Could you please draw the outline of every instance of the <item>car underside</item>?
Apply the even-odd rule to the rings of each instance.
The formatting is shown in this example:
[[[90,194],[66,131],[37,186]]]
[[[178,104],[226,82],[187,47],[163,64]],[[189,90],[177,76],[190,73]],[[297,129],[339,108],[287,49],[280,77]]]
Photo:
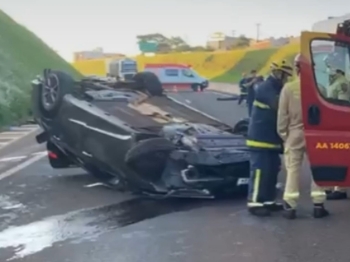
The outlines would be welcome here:
[[[164,93],[161,83],[153,73],[143,72],[136,74],[132,81],[116,83],[88,78],[76,82],[67,73],[46,69],[41,77],[32,82],[33,89],[32,94],[33,111],[35,119],[44,131],[37,138],[38,143],[47,143],[49,162],[53,168],[81,167],[107,185],[116,189],[163,197],[179,197],[212,198],[222,194],[234,192],[243,192],[247,190],[247,179],[249,175],[249,156],[245,146],[244,136],[235,133],[233,128],[175,101]]]

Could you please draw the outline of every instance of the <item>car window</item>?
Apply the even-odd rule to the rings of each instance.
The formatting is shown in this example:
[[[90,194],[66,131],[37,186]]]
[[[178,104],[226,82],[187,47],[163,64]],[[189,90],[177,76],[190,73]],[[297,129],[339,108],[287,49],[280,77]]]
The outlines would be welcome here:
[[[182,74],[187,77],[194,77],[193,72],[189,69],[182,69]]]
[[[314,78],[319,92],[323,98],[329,102],[337,104],[350,106],[350,68],[349,57],[350,45],[334,41],[336,40],[314,40],[311,44],[311,53],[313,65]]]
[[[179,70],[177,69],[165,69],[165,75],[168,76],[178,76],[179,74]]]

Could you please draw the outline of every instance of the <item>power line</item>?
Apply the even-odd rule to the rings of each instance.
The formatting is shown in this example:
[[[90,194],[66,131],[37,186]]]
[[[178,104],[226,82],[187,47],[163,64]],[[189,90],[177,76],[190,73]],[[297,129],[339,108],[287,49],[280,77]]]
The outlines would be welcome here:
[[[259,23],[257,23],[256,26],[256,41],[258,42],[260,38],[260,28],[261,24]]]

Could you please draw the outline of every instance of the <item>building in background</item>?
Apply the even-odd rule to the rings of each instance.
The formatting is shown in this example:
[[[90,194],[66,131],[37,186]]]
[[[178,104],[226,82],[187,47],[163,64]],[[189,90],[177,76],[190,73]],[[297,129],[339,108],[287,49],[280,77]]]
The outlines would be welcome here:
[[[76,52],[74,54],[74,61],[78,61],[95,59],[112,58],[122,58],[127,57],[123,54],[117,53],[105,53],[102,48],[96,48],[96,49],[88,51],[84,51]]]
[[[234,48],[240,47],[242,48],[246,47],[250,47],[259,49],[273,47],[279,47],[290,43],[293,37],[282,37],[276,38],[272,37],[256,41],[256,39],[249,39],[244,36],[234,37],[236,36],[228,36],[221,32],[218,32],[211,34],[207,42],[207,47],[211,48],[215,50],[230,50]]]
[[[317,22],[313,24],[311,31],[318,32],[331,33],[335,34],[336,32],[337,26],[338,24],[343,22],[346,20],[350,19],[350,13],[342,16],[335,17],[331,16],[324,20],[320,21]]]
[[[234,44],[237,40],[237,37],[229,36],[221,32],[216,32],[210,35],[206,44],[208,48],[210,48],[214,50],[227,50],[231,49]]]

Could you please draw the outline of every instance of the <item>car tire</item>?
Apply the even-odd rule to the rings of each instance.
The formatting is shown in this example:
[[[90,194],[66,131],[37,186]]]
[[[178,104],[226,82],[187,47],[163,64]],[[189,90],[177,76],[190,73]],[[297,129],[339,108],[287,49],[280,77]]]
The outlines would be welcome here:
[[[48,153],[48,159],[50,164],[52,168],[56,169],[60,169],[67,168],[74,166],[74,163],[70,161],[69,160],[67,156],[53,143],[50,141],[48,141],[46,145],[46,146]],[[57,157],[55,158],[51,156],[50,157],[50,152],[52,155],[52,153]]]
[[[44,116],[52,118],[56,116],[61,105],[63,97],[68,93],[72,93],[74,86],[74,79],[68,74],[64,72],[55,70],[45,69],[43,74],[44,76],[43,83],[41,87],[39,103],[40,103],[40,108]]]
[[[233,132],[234,134],[238,134],[242,135],[246,137],[248,132],[249,119],[247,118],[245,119],[243,119],[237,122],[236,124],[233,128]]]
[[[173,143],[168,140],[164,138],[150,138],[139,142],[133,147],[128,151],[125,157],[125,161],[128,166],[134,170],[144,178],[148,180],[155,181],[159,180],[163,172],[170,154],[176,148]]]
[[[139,72],[132,78],[135,82],[136,87],[135,88],[140,91],[145,92],[151,95],[152,96],[162,96],[164,91],[164,90],[161,83],[159,79],[154,73],[150,72]]]

